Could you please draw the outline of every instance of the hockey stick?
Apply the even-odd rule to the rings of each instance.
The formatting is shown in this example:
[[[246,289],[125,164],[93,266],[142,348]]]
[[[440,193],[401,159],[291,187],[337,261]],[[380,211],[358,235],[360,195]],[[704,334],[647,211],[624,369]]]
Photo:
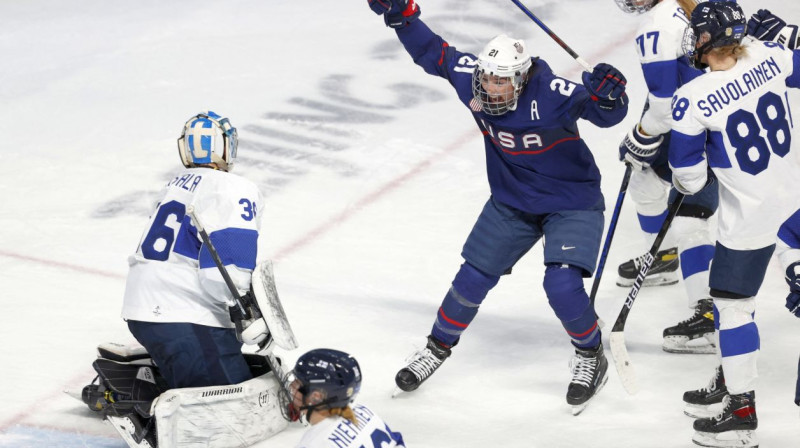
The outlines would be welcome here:
[[[614,211],[610,220],[609,227],[596,271],[590,295],[591,304],[594,305],[596,295],[600,282],[611,243],[614,236],[617,224],[632,172],[632,168],[630,164],[626,162],[626,168],[620,188]]]
[[[251,316],[248,309],[244,304],[237,288],[224,265],[209,236],[198,217],[193,206],[188,206],[186,212],[189,215],[203,242],[210,254],[225,282],[244,318],[263,318],[263,316]],[[259,344],[259,348],[258,352],[265,356],[270,369],[277,378],[279,382],[283,381],[284,374],[278,361],[269,349],[269,343],[271,340],[271,333],[266,340]],[[261,313],[256,302],[254,306],[256,312]]]
[[[660,246],[671,224],[679,209],[684,198],[684,194],[678,193],[673,202],[669,206],[667,215],[649,251],[644,257],[643,262],[639,269],[639,272],[612,329],[609,340],[609,345],[621,383],[629,394],[634,394],[638,392],[638,385],[635,371],[625,344],[624,329],[627,318],[647,274],[654,261]]]
[[[572,57],[588,72],[592,72],[593,68],[589,63],[584,60],[564,42],[537,17],[523,4],[518,0],[510,0],[516,5],[543,30]]]

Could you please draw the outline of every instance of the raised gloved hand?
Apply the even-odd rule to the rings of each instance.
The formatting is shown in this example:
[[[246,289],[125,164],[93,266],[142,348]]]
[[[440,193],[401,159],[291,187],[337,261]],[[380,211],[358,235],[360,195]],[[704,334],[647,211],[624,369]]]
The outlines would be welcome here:
[[[624,94],[626,86],[626,78],[621,72],[610,64],[601,63],[596,65],[591,73],[585,71],[582,76],[582,80],[584,85],[590,93],[599,100],[608,100],[613,101]]]
[[[755,37],[760,40],[773,41],[780,31],[786,26],[786,22],[766,9],[760,9],[757,13],[752,15],[747,24],[747,34]]]
[[[412,22],[418,18],[420,14],[420,9],[414,0],[368,0],[369,7],[377,14],[384,15],[386,26],[394,28],[401,28]]]
[[[790,292],[786,299],[786,308],[796,316],[800,318],[800,260],[790,265],[787,269],[785,278],[790,288]]]
[[[639,170],[649,167],[652,162],[657,158],[660,146],[663,141],[663,136],[651,136],[645,135],[641,129],[638,123],[626,135],[619,147],[619,159],[630,163],[633,168]]]

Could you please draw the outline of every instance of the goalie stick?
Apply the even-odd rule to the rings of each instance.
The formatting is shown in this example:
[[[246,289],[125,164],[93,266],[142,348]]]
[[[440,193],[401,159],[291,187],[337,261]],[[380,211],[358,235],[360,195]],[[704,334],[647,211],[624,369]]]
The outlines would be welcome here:
[[[551,30],[523,4],[518,0],[510,0],[516,5],[532,20],[541,28],[558,44],[583,67],[585,71],[592,72],[593,68],[589,63],[584,60],[562,40]]]
[[[629,313],[640,290],[644,280],[654,260],[660,246],[671,224],[679,209],[684,198],[684,194],[678,193],[668,210],[667,215],[649,251],[644,258],[638,274],[613,327],[609,339],[609,345],[621,383],[628,394],[634,394],[638,392],[638,384],[635,370],[633,366],[625,344],[624,329]]]
[[[263,314],[260,310],[257,301],[254,305],[255,311],[262,316],[249,316],[249,313],[240,296],[237,288],[220,258],[209,236],[195,212],[194,207],[189,206],[186,212],[190,217],[200,236],[203,242],[206,246],[231,293],[238,307],[245,317],[263,318]],[[258,353],[266,357],[268,363],[271,370],[282,385],[285,375],[280,363],[269,348],[269,343],[272,338],[272,329],[268,324],[267,327],[270,331],[270,336],[266,340],[259,344],[259,348]],[[285,326],[288,328],[288,321]]]

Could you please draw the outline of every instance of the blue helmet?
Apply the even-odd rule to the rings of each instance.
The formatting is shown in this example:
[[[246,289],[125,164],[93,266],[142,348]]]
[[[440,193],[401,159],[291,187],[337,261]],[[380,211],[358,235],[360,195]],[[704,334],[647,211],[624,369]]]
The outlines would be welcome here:
[[[362,377],[359,365],[353,357],[346,353],[331,349],[316,349],[308,352],[298,359],[293,372],[295,377],[302,385],[300,391],[304,396],[314,391],[320,391],[324,397],[322,402],[312,407],[325,406],[331,408],[343,408],[353,401],[360,389]]]
[[[179,154],[184,165],[188,168],[215,163],[220,170],[227,171],[231,170],[237,154],[238,136],[236,128],[232,126],[228,118],[223,117],[211,111],[198,113],[185,123],[181,135],[178,139]]]
[[[705,66],[701,61],[702,56],[714,48],[741,44],[746,32],[747,19],[741,7],[734,1],[707,1],[698,4],[692,12],[690,25],[684,37],[683,45],[687,56],[696,68],[704,68]]]

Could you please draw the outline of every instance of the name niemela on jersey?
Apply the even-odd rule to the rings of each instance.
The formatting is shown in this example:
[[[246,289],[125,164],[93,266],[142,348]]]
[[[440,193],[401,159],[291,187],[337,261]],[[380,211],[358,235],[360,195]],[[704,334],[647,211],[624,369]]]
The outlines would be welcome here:
[[[349,446],[351,442],[355,440],[358,435],[358,431],[350,421],[345,418],[332,432],[328,438],[329,441],[336,445],[337,448],[345,448]],[[358,423],[358,428],[364,428],[374,415],[372,411],[367,408],[360,406],[355,406],[352,409]]]
[[[732,102],[747,95],[756,89],[772,79],[782,72],[778,64],[773,57],[769,57],[737,78],[711,93],[704,99],[697,101],[697,107],[704,112],[703,116],[708,117],[719,111]]]
[[[179,187],[190,192],[194,192],[196,188],[202,180],[202,176],[196,174],[188,173],[176,178],[167,185]]]

